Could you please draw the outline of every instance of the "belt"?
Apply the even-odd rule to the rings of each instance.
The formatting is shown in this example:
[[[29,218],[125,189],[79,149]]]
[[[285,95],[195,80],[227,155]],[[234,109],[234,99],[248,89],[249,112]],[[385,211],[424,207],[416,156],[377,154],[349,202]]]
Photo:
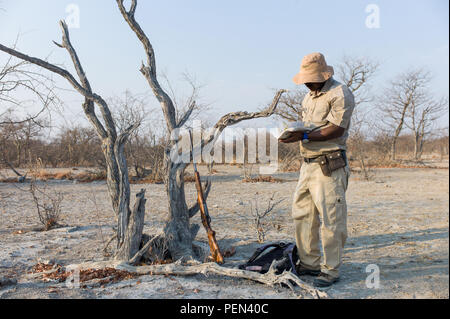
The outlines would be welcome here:
[[[315,163],[320,162],[320,156],[316,157],[310,158],[303,158],[304,162],[309,163]],[[342,150],[341,149],[342,156],[347,163],[346,151]],[[327,154],[322,154],[325,155]]]
[[[313,158],[303,158],[303,160],[307,163],[312,163],[319,162],[319,157],[315,157]]]

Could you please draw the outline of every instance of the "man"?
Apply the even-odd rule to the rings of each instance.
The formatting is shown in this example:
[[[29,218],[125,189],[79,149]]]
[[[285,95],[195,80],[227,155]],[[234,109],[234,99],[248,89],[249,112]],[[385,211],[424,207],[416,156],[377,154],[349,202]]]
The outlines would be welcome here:
[[[329,286],[339,280],[339,270],[342,260],[343,249],[347,235],[347,227],[346,223],[347,211],[345,196],[348,183],[349,171],[348,163],[345,152],[350,120],[354,106],[354,97],[350,90],[344,85],[333,79],[334,72],[332,67],[327,65],[324,56],[320,53],[313,53],[304,57],[302,61],[300,71],[293,79],[296,84],[304,84],[311,90],[305,97],[302,103],[302,115],[305,125],[312,126],[318,128],[309,132],[296,132],[280,142],[289,143],[300,141],[300,150],[304,160],[300,173],[299,181],[294,194],[292,212],[296,230],[296,242],[300,262],[297,268],[298,275],[308,275],[317,276],[313,283],[319,287]],[[319,229],[321,234],[323,253],[322,262],[319,245]]]

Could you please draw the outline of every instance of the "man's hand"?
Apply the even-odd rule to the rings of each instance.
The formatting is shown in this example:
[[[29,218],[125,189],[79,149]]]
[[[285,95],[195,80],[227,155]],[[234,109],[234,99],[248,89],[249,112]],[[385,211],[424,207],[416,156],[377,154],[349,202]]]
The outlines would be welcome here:
[[[303,136],[303,132],[299,131],[295,131],[297,132],[292,132],[290,136],[288,138],[280,140],[279,141],[283,143],[292,143],[297,142],[301,140]]]
[[[312,133],[308,134],[308,139],[311,141],[325,141],[341,137],[345,132],[345,128],[343,128],[331,123],[329,123],[330,125],[318,131],[310,132]]]
[[[340,137],[345,133],[345,128],[340,127],[330,123],[329,126],[317,131],[310,132],[308,135],[308,140],[313,141],[324,141]],[[299,131],[295,132],[292,132],[288,139],[278,140],[283,143],[291,143],[296,142],[302,140],[303,136],[303,132]]]

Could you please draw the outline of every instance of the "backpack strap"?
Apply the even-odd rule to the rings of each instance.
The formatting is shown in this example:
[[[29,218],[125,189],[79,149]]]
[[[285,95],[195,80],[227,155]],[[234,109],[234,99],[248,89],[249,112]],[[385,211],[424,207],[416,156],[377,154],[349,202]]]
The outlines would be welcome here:
[[[289,259],[291,266],[291,272],[298,276],[295,265],[298,258],[297,248],[295,244],[291,243],[290,243],[286,249],[285,251],[285,255],[287,255]]]
[[[246,264],[253,262],[258,257],[266,250],[269,248],[274,247],[278,247],[282,248],[286,246],[287,244],[283,242],[279,242],[281,243],[277,243],[267,244],[262,246],[256,249],[256,250],[254,253],[247,262]]]

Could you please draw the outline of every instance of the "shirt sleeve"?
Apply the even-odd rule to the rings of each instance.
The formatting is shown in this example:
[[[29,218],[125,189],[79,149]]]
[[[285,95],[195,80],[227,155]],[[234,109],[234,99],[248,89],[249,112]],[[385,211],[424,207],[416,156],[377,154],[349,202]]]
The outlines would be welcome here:
[[[333,124],[343,128],[348,128],[349,126],[354,107],[354,98],[352,93],[348,89],[344,88],[337,96],[333,97],[330,102],[331,106],[330,111],[326,119]]]

